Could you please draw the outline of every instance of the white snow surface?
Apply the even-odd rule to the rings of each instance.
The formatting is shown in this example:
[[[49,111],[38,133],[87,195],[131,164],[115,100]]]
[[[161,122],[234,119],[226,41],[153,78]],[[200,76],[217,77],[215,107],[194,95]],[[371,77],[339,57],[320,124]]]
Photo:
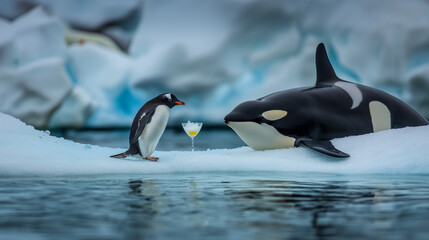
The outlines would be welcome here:
[[[232,149],[220,149],[194,152],[180,151],[156,151],[154,155],[160,157],[159,162],[151,162],[135,158],[123,159],[110,158],[109,156],[123,151],[124,149],[109,148],[82,144],[51,136],[46,132],[36,130],[11,116],[0,113],[0,177],[11,176],[58,176],[81,175],[116,174],[141,174],[183,172],[240,171],[267,171],[294,172],[308,172],[308,174],[326,173],[345,174],[429,174],[429,126],[390,130],[376,133],[333,140],[333,144],[338,148],[350,154],[351,158],[343,159],[335,159],[304,148],[298,148],[261,151],[255,151],[247,147]]]

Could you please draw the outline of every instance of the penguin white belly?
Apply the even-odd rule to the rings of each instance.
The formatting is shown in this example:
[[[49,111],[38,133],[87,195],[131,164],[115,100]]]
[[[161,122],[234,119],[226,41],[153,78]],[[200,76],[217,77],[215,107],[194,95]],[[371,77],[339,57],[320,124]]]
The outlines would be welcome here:
[[[151,120],[145,127],[140,137],[138,142],[140,150],[142,157],[149,157],[154,151],[166,127],[168,120],[170,112],[170,108],[164,105],[161,105],[156,108]]]

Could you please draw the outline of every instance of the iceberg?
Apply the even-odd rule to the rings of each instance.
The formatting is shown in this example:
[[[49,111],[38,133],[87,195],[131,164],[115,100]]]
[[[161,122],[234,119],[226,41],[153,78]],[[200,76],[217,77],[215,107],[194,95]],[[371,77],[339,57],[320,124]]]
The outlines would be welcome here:
[[[133,101],[133,97],[128,85],[128,81],[131,65],[129,57],[116,51],[95,44],[90,43],[82,45],[73,45],[68,48],[67,68],[73,80],[75,86],[79,88],[88,95],[88,100],[93,110],[85,124],[86,127],[110,127],[125,122],[130,126],[135,114],[141,106],[142,101]],[[59,125],[57,122],[52,125]]]
[[[144,13],[130,47],[129,54],[139,63],[140,69],[134,70],[131,85],[135,88],[146,88],[150,82],[154,82],[162,88],[175,93],[189,103],[187,109],[180,109],[171,117],[183,120],[186,113],[197,120],[215,124],[221,123],[226,109],[230,109],[239,103],[266,95],[275,91],[314,84],[315,79],[314,62],[315,45],[323,41],[328,47],[330,57],[339,77],[360,83],[386,91],[410,104],[425,116],[429,117],[429,82],[429,57],[427,49],[429,45],[429,27],[426,23],[428,19],[429,4],[424,1],[415,1],[411,4],[399,0],[389,1],[325,1],[317,3],[308,0],[291,2],[265,1],[188,1],[164,3],[150,0],[145,2]]]
[[[136,158],[118,159],[108,157],[125,149],[110,148],[78,143],[51,136],[48,132],[37,130],[15,118],[0,112],[0,173],[0,177],[13,176],[60,176],[83,175],[118,174],[140,174],[186,172],[216,172],[245,171],[249,172],[262,171],[297,172],[312,174],[323,173],[346,174],[429,174],[429,142],[427,138],[429,134],[429,126],[389,130],[371,134],[334,139],[333,143],[341,149],[351,154],[350,158],[342,160],[334,159],[304,148],[296,148],[261,151],[255,151],[248,147],[244,147],[233,149],[218,149],[192,152],[186,151],[157,151],[153,154],[160,158],[159,162],[151,162]]]
[[[37,6],[47,10],[50,13],[60,18],[65,23],[74,28],[82,30],[100,32],[114,39],[119,45],[125,49],[127,48],[132,37],[132,35],[140,18],[141,10],[142,0],[128,0],[114,1],[94,0],[87,2],[83,2],[72,0],[51,1],[49,0],[2,0],[0,3],[0,16],[9,19],[14,19],[19,17]]]
[[[41,128],[64,126],[83,126],[92,111],[93,105],[88,99],[84,89],[76,89],[68,72],[66,65],[67,48],[63,38],[65,28],[57,17],[47,15],[41,8],[37,8],[12,22],[0,21],[0,94],[2,98],[0,105],[0,110],[20,118],[29,124]],[[70,115],[79,116],[69,119]]]
[[[330,0],[316,3],[308,0],[287,2],[277,1],[246,1],[236,0],[214,1],[148,1],[128,0],[119,7],[117,3],[104,4],[101,0],[90,3],[78,4],[73,1],[53,3],[48,1],[32,0],[35,5],[51,6],[53,15],[49,15],[39,7],[11,21],[0,19],[0,81],[4,102],[0,103],[0,111],[11,114],[38,128],[75,127],[129,127],[137,110],[147,101],[163,92],[172,92],[187,103],[186,107],[171,113],[170,125],[189,119],[210,124],[223,124],[223,118],[234,106],[244,101],[259,98],[275,91],[314,84],[315,79],[314,52],[318,42],[324,42],[328,48],[328,53],[339,77],[360,83],[386,91],[410,104],[425,117],[429,117],[429,16],[429,3],[424,0],[416,0],[411,3],[399,0],[363,1],[346,0],[341,2]],[[105,29],[114,35],[124,34],[132,38],[128,52],[117,51],[100,42],[80,41],[79,36],[87,34],[73,34],[73,44],[66,46],[64,38],[71,30],[64,30],[74,26],[87,30]],[[10,19],[22,13],[13,1],[6,1],[0,9],[0,15]],[[133,12],[142,12],[143,17],[132,18]],[[97,35],[105,43],[110,41]],[[37,75],[32,72],[34,68],[38,69]],[[90,15],[96,9],[100,10]]]

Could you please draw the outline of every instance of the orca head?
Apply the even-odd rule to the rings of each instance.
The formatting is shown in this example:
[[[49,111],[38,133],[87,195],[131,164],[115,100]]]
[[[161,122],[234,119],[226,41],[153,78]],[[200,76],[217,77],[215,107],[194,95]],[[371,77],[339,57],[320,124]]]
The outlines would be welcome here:
[[[227,115],[226,115],[224,119],[226,124],[228,124],[231,122],[247,122],[249,121],[260,124],[262,122],[261,113],[262,111],[263,113],[263,107],[260,101],[247,101],[240,104],[236,107]]]
[[[273,126],[278,121],[284,120],[287,115],[287,111],[276,108],[265,102],[256,100],[257,101],[248,101],[240,104],[229,113],[224,119],[226,124],[234,130],[237,134],[247,145],[256,150],[262,150],[293,147],[295,142],[295,138],[289,137],[282,134]]]

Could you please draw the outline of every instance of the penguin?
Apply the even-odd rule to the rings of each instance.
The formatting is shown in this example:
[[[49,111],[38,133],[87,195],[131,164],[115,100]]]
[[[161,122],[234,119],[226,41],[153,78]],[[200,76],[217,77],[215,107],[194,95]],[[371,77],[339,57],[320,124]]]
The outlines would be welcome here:
[[[137,113],[132,124],[129,137],[129,149],[122,153],[110,156],[114,158],[124,158],[128,156],[139,156],[147,160],[156,161],[160,158],[150,156],[152,155],[166,127],[170,113],[170,109],[177,105],[185,105],[185,103],[181,101],[174,95],[170,93],[164,93],[152,99],[143,105]]]
[[[341,79],[337,76],[329,60],[324,44],[320,43],[316,50],[316,66],[317,78],[314,86],[297,88],[276,92],[252,101],[248,101],[240,104],[231,111],[224,119],[226,124],[233,129],[246,144],[256,150],[261,150],[296,147],[303,146],[330,156],[343,158],[351,156],[335,148],[330,140],[348,136],[359,135],[396,128],[428,125],[428,121],[408,105],[399,99],[380,90]]]

